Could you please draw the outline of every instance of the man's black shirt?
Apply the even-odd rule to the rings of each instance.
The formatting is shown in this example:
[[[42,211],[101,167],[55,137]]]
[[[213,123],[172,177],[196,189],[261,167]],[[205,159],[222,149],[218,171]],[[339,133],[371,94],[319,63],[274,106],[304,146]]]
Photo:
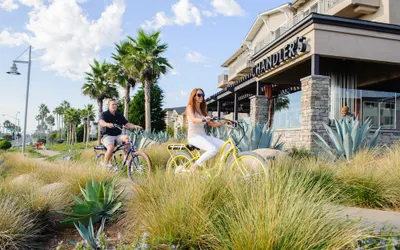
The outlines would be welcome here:
[[[102,120],[106,122],[106,123],[110,123],[119,125],[121,128],[124,124],[125,126],[128,122],[124,116],[121,113],[117,112],[116,112],[114,116],[110,111],[106,110],[108,111],[103,112],[101,115],[99,120]],[[104,135],[114,136],[117,136],[121,134],[122,131],[120,129],[116,128],[101,127],[100,132],[101,139]]]

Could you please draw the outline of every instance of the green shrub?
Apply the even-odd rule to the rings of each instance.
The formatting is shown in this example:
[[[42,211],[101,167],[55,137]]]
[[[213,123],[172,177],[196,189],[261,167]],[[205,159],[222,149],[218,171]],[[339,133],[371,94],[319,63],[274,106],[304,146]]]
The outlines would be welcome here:
[[[12,145],[9,141],[5,140],[1,140],[3,141],[0,141],[0,150],[7,150],[11,148],[12,146]]]
[[[336,118],[335,121],[336,131],[335,131],[324,123],[325,130],[326,130],[330,140],[331,145],[324,140],[320,134],[314,133],[317,137],[316,143],[331,157],[335,159],[342,158],[349,160],[358,152],[364,149],[370,149],[374,148],[377,144],[380,131],[380,128],[377,129],[370,140],[368,140],[369,132],[372,126],[371,123],[372,119],[368,118],[361,126],[360,122],[357,118],[355,119],[344,119],[339,122]]]
[[[167,130],[166,130],[168,134],[170,137],[174,137],[174,128],[171,126],[167,126]]]
[[[92,219],[94,223],[98,222],[104,218],[109,218],[121,207],[122,203],[122,196],[123,190],[117,193],[115,189],[115,177],[110,182],[102,181],[99,183],[93,178],[91,183],[87,181],[86,183],[86,187],[84,190],[81,186],[80,189],[84,199],[83,200],[77,196],[73,196],[75,203],[72,207],[73,213],[64,213],[70,217],[63,221],[64,223],[73,222],[80,222],[88,225],[90,219]]]

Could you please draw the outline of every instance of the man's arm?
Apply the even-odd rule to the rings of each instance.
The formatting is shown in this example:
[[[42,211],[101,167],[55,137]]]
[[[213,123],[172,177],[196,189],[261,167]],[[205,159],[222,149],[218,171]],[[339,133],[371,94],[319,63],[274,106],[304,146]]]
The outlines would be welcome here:
[[[101,127],[105,127],[112,128],[113,126],[113,124],[105,122],[104,119],[104,113],[101,113],[99,119],[99,126]]]
[[[108,123],[103,120],[99,120],[99,124],[101,127],[105,127],[112,128],[113,126],[113,124],[112,123]]]
[[[128,122],[128,124],[127,122],[124,126],[129,129],[142,129],[142,127],[137,125],[135,125],[133,124]]]

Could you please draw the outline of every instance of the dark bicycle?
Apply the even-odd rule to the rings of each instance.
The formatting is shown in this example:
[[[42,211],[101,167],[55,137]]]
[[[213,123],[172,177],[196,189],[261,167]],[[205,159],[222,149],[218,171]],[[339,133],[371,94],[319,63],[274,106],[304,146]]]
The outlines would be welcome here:
[[[148,155],[142,151],[136,151],[134,147],[134,143],[131,139],[128,143],[123,144],[116,147],[112,154],[112,158],[110,160],[113,168],[114,168],[118,171],[123,171],[125,166],[127,167],[127,173],[130,179],[134,184],[139,185],[143,184],[149,179],[151,171],[151,167],[152,163]],[[96,154],[96,162],[103,162],[107,149],[104,145],[94,146],[94,150]],[[122,162],[117,160],[117,152],[121,152],[121,156],[124,151],[125,155]],[[122,130],[122,128],[115,124],[112,126]]]

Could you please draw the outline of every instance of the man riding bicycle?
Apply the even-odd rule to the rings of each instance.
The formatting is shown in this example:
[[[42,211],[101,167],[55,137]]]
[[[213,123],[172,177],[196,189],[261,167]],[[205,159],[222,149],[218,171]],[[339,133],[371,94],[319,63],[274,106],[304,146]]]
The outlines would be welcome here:
[[[108,101],[108,110],[102,113],[99,120],[101,143],[107,148],[107,152],[105,153],[104,162],[104,166],[110,166],[109,162],[115,147],[116,142],[118,145],[130,142],[129,141],[129,137],[125,135],[122,135],[122,132],[120,128],[114,126],[114,124],[123,127],[130,129],[142,129],[142,127],[133,124],[128,122],[128,121],[121,113],[117,112],[117,102],[114,98]]]

